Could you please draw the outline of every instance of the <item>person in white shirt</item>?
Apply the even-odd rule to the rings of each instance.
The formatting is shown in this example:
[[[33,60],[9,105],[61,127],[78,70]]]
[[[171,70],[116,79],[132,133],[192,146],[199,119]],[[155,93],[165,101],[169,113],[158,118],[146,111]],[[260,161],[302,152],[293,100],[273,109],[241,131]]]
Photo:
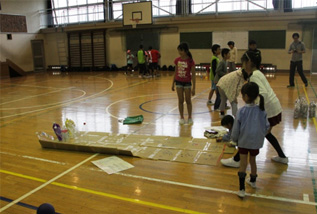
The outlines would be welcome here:
[[[278,141],[275,137],[271,132],[274,126],[281,122],[282,116],[282,108],[280,103],[277,97],[266,78],[264,74],[258,69],[261,63],[261,56],[253,51],[253,55],[249,50],[245,55],[251,59],[245,59],[255,62],[256,69],[255,69],[250,77],[250,82],[254,82],[254,83],[258,84],[260,90],[260,94],[264,97],[265,107],[267,114],[268,120],[270,124],[270,128],[268,133],[265,137],[271,144],[279,155],[271,158],[273,161],[285,164],[288,164],[288,160],[280,146]],[[222,159],[221,162],[224,165],[230,167],[236,167],[236,168],[240,166],[240,156],[238,152],[233,158],[226,159]],[[244,68],[247,70],[250,68]]]
[[[228,71],[229,73],[236,70],[236,64],[238,60],[238,51],[236,47],[235,48],[235,43],[232,41],[230,41],[226,44],[229,46],[230,50],[230,57],[227,62],[228,67],[229,67]]]

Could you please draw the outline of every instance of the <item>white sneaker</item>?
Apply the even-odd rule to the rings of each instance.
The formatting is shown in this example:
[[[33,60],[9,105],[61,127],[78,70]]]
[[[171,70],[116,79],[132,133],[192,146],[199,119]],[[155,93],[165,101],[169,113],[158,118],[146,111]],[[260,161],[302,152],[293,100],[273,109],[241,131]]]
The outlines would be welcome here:
[[[282,158],[278,156],[274,156],[276,157],[272,157],[271,160],[277,162],[284,164],[288,164],[288,157]]]
[[[184,119],[180,119],[179,122],[180,125],[184,125],[185,124],[185,120]]]
[[[244,198],[245,196],[245,190],[239,190],[237,193],[237,194],[240,198]]]
[[[253,188],[256,189],[256,182],[251,182],[250,179],[247,179],[246,182],[248,184]]]
[[[191,125],[193,124],[193,121],[190,117],[188,120],[188,124]]]
[[[207,105],[214,105],[214,104],[210,99],[208,102],[207,100]]]
[[[220,163],[221,161],[222,165],[229,167],[238,168],[240,167],[240,161],[236,162],[237,161],[234,161],[233,157],[231,158],[225,159],[221,159]]]

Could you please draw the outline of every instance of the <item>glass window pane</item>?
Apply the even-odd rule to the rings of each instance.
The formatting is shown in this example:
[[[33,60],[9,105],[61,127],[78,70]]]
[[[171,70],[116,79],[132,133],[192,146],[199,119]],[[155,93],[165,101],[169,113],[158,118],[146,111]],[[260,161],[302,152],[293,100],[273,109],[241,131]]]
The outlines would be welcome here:
[[[105,1],[103,0],[87,0],[88,4],[97,3],[102,3]]]
[[[68,0],[68,6],[77,6],[78,4],[77,5],[77,0]]]
[[[317,7],[317,1],[315,0],[292,0],[292,7],[294,8],[298,8],[313,7]]]
[[[88,20],[91,21],[103,20],[104,18],[103,9],[103,5],[95,5],[93,6],[89,6],[88,9]]]
[[[79,19],[78,17],[80,23],[81,22],[85,22],[89,21],[86,19],[88,19],[87,14],[87,7],[79,7],[78,9]]]
[[[195,13],[214,13],[216,10],[216,5],[215,0],[192,0],[192,12]]]
[[[53,0],[54,2],[53,1],[55,8],[58,8],[67,7],[67,1],[63,0]]]
[[[86,5],[87,4],[87,0],[77,0],[77,5]]]
[[[122,18],[122,12],[123,14],[122,9],[122,3],[113,3],[113,18],[115,19]]]

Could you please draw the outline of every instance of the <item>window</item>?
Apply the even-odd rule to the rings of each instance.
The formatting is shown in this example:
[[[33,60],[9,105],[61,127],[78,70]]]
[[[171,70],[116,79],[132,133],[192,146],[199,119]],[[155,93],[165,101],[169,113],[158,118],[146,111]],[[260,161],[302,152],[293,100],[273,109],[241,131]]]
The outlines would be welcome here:
[[[153,17],[166,16],[175,15],[176,13],[176,0],[152,0],[152,9]]]
[[[292,6],[294,9],[303,8],[313,7],[317,7],[317,0],[292,0]]]
[[[54,25],[60,25],[78,23],[82,23],[100,21],[105,21],[104,14],[104,0],[53,0],[52,4],[53,10],[52,12]]]
[[[216,11],[216,4],[215,0],[192,0],[192,12],[195,13],[215,13]]]

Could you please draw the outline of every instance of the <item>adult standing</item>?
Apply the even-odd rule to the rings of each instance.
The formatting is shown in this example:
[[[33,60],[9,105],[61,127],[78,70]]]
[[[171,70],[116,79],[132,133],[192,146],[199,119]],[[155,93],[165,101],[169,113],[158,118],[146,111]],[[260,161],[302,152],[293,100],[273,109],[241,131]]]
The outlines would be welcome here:
[[[288,51],[289,54],[292,54],[292,56],[290,64],[290,68],[289,85],[286,87],[291,88],[292,88],[295,86],[294,81],[295,72],[296,68],[306,88],[308,85],[308,83],[306,78],[303,72],[303,67],[302,54],[305,53],[305,47],[304,43],[299,40],[299,35],[298,33],[294,33],[292,36],[293,40],[295,40],[291,44]]]

